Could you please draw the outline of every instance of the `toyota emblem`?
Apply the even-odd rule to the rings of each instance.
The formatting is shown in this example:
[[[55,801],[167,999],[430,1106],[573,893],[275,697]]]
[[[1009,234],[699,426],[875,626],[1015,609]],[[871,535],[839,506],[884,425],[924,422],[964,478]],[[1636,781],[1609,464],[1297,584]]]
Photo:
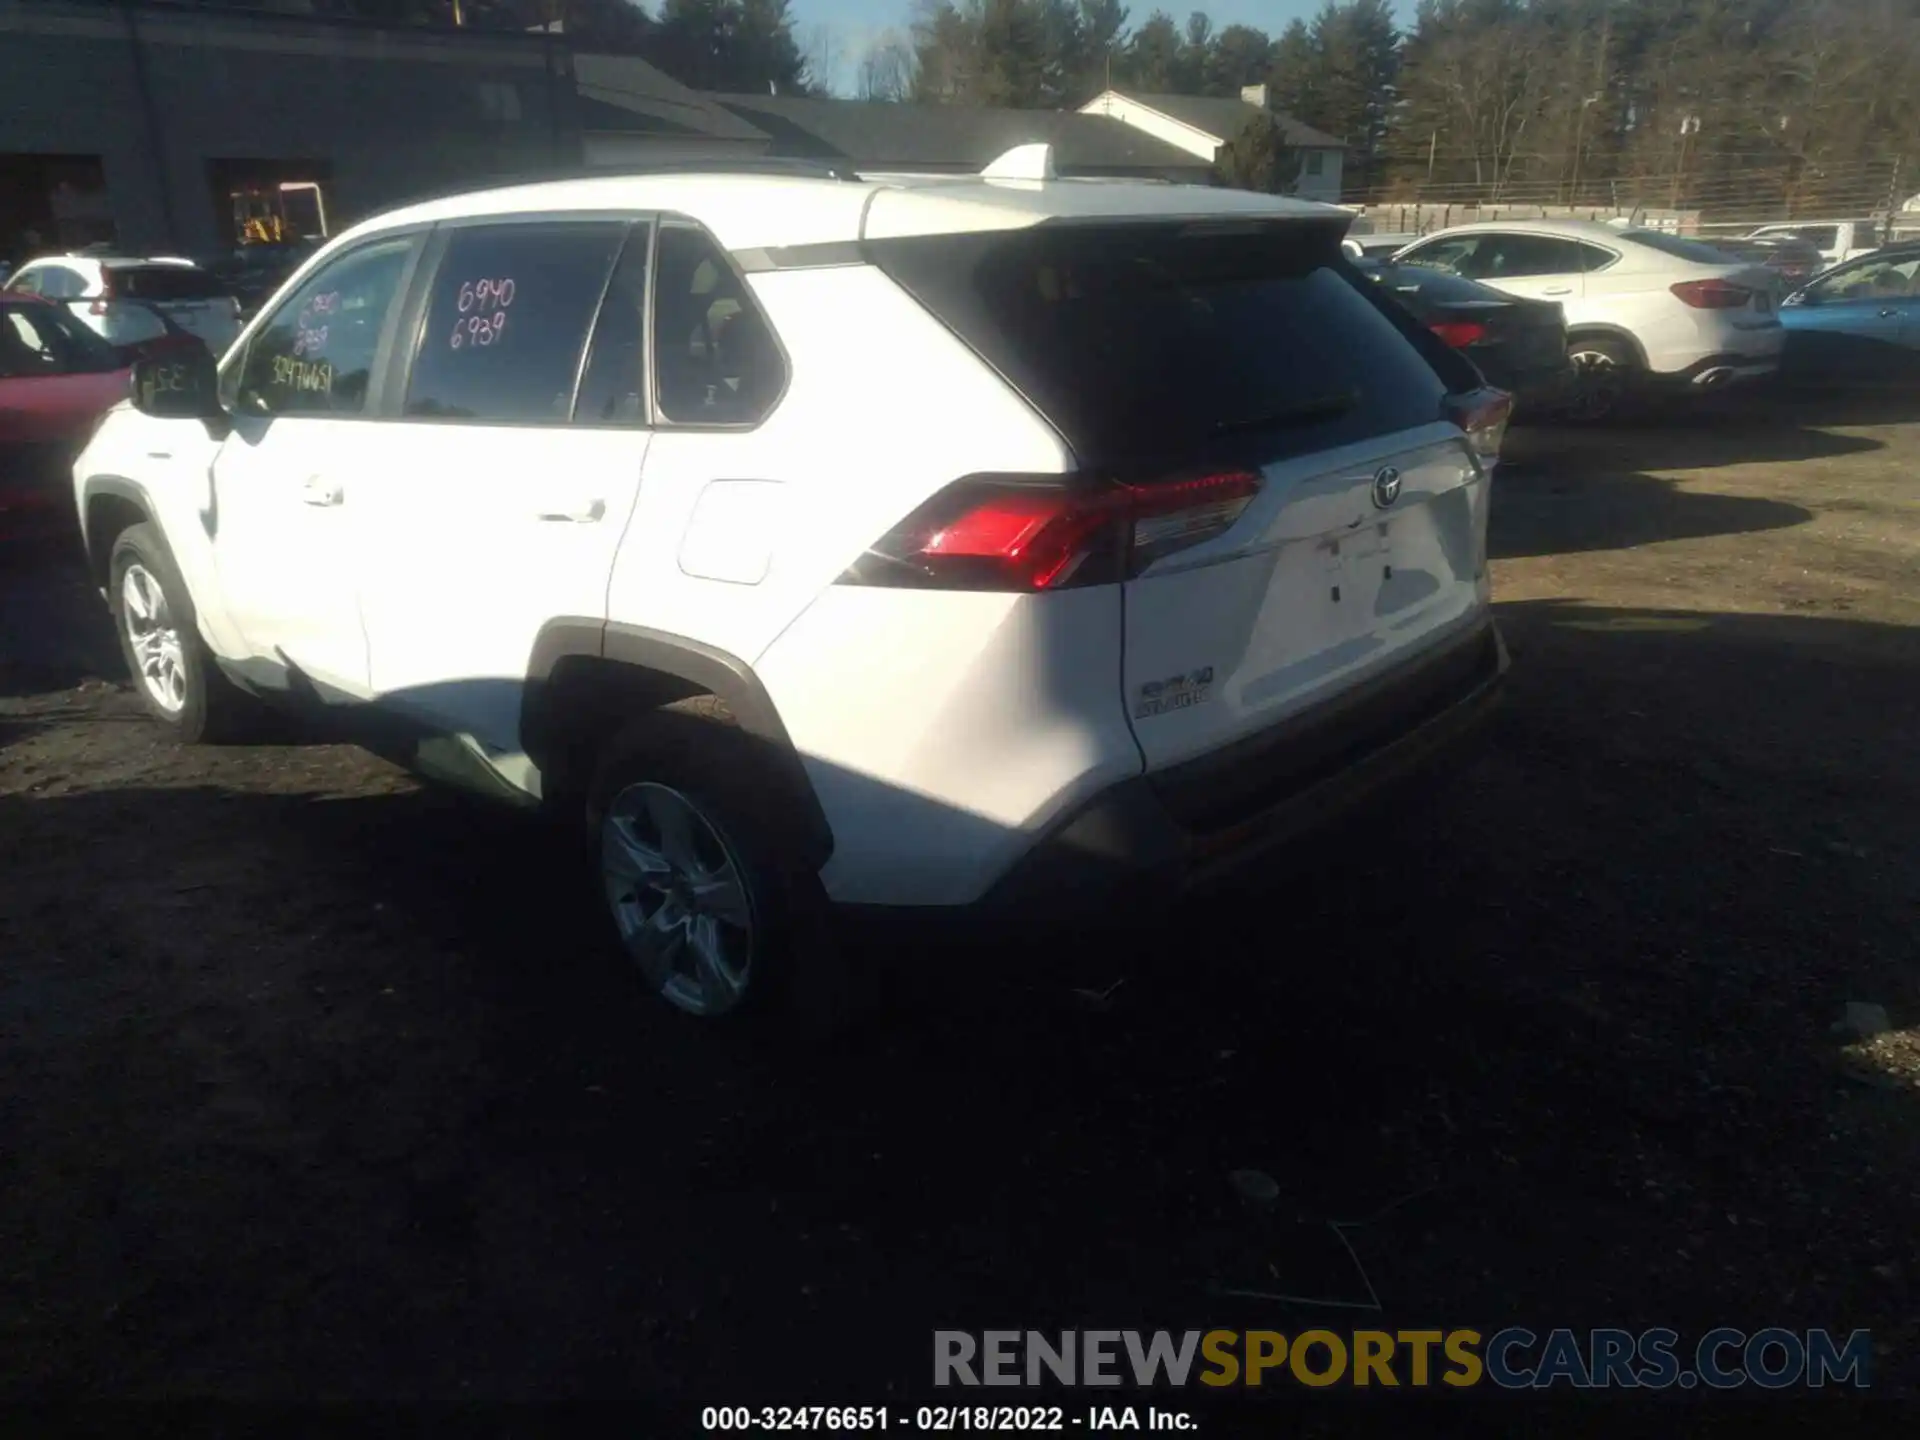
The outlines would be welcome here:
[[[1396,467],[1386,466],[1378,470],[1373,477],[1371,487],[1372,501],[1377,508],[1384,509],[1391,507],[1399,497],[1403,484],[1401,472]]]

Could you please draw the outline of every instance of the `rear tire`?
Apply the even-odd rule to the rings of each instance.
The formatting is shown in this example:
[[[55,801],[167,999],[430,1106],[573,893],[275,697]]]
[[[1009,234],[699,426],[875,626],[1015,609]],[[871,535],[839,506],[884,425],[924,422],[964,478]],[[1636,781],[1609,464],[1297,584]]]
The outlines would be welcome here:
[[[1641,372],[1637,356],[1627,342],[1603,336],[1574,337],[1568,341],[1568,358],[1575,372],[1574,391],[1564,410],[1567,419],[1580,423],[1597,423],[1616,418],[1627,409],[1640,390]]]
[[[189,592],[158,530],[146,521],[128,527],[116,537],[108,557],[108,597],[117,637],[135,690],[148,713],[183,744],[220,743],[245,738],[259,718],[255,703],[222,674],[200,635]]]
[[[643,985],[679,1012],[708,1022],[781,1017],[835,1025],[848,1007],[821,994],[827,948],[824,893],[789,837],[775,797],[783,793],[762,742],[742,732],[722,703],[710,695],[671,704],[632,723],[606,746],[587,796],[588,834],[614,940]]]

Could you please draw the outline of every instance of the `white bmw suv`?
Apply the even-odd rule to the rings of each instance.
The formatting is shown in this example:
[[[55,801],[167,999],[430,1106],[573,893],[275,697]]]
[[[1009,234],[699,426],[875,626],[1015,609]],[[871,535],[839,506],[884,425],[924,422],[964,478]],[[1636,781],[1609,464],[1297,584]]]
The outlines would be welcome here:
[[[1429,235],[1395,255],[1396,263],[1439,268],[1519,296],[1559,302],[1566,317],[1569,357],[1578,383],[1571,407],[1584,418],[1597,419],[1618,409],[1640,387],[1698,392],[1771,376],[1779,369],[1785,334],[1774,308],[1774,277],[1762,266],[1739,261],[1705,243],[1649,229],[1573,220],[1514,220],[1458,226]]]
[[[670,174],[543,183],[436,200],[370,220],[329,243],[265,306],[220,363],[147,362],[74,469],[85,542],[146,708],[187,741],[236,735],[261,701],[289,702],[361,721],[370,745],[429,772],[586,820],[613,929],[648,985],[681,1010],[711,1017],[770,1002],[806,961],[799,936],[830,903],[941,910],[1116,894],[1150,873],[1196,882],[1261,851],[1424,757],[1482,713],[1507,665],[1490,613],[1485,532],[1506,400],[1344,263],[1341,211],[1231,190],[1052,179],[1044,154],[1018,178],[879,184],[793,173]]]

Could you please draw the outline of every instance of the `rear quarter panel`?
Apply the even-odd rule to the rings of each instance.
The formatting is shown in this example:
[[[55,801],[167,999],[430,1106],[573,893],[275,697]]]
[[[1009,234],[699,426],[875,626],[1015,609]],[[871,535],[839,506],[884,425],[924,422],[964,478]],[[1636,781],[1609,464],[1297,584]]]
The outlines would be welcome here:
[[[658,429],[648,451],[642,487],[610,581],[609,613],[617,620],[690,636],[751,663],[869,545],[936,491],[966,474],[994,471],[1056,473],[1071,461],[1056,433],[921,307],[876,269],[860,265],[757,274],[749,280],[788,358],[789,386],[768,417],[752,431]],[[693,524],[696,516],[723,516],[733,536],[750,529],[761,553],[729,568],[736,577],[759,574],[756,580],[708,578],[693,558],[726,541]],[[723,505],[701,502],[710,485],[751,480]]]
[[[1061,473],[1072,460],[1058,434],[940,323],[877,269],[852,266],[755,274],[749,280],[790,361],[789,389],[759,429],[737,434],[661,429],[653,437],[635,510],[611,578],[610,618],[691,638],[753,664],[804,764],[834,835],[834,853],[821,878],[836,901],[902,905],[960,904],[977,898],[1052,818],[1078,798],[1141,768],[1120,704],[1120,589],[1113,585],[1044,596],[843,586],[833,583],[862,552],[938,490],[969,473]]]

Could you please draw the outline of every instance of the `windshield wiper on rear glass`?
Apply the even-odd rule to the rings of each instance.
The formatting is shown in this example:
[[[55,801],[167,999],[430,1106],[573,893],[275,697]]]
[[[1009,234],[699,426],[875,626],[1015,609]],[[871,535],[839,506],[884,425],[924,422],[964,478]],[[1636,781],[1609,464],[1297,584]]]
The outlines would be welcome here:
[[[1357,388],[1296,402],[1260,414],[1240,419],[1217,422],[1212,428],[1214,434],[1223,434],[1296,427],[1334,418],[1353,408],[1360,398]]]

